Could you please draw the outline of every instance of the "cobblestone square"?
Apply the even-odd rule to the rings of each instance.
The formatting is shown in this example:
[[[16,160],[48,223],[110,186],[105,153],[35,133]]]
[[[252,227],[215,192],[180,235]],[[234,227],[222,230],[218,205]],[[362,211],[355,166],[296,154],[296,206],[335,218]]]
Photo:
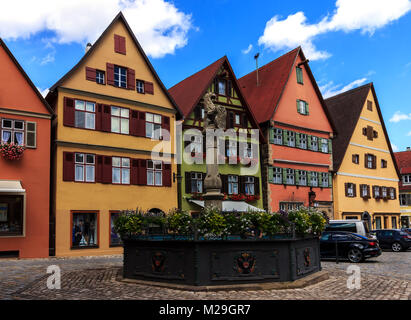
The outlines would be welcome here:
[[[122,282],[118,280],[122,269],[122,256],[35,259],[21,260],[14,259],[0,260],[0,300],[32,300],[36,299],[59,300],[63,299],[72,300],[207,300],[330,300],[411,300],[411,251],[396,253],[385,251],[380,257],[367,260],[363,263],[355,265],[361,267],[361,289],[347,289],[347,283],[348,275],[346,271],[351,264],[347,262],[322,261],[323,270],[329,273],[329,279],[307,287],[298,289],[246,291],[190,292]],[[59,266],[61,270],[61,289],[51,290],[47,288],[47,268],[51,265]]]

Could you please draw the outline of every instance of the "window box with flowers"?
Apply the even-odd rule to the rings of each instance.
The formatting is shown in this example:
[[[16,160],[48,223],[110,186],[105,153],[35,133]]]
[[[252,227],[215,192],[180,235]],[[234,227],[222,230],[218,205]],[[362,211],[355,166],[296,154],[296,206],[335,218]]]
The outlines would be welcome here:
[[[24,147],[17,144],[11,143],[3,143],[5,144],[1,144],[1,153],[3,157],[4,158],[8,160],[20,160],[22,157],[25,150],[25,148]]]

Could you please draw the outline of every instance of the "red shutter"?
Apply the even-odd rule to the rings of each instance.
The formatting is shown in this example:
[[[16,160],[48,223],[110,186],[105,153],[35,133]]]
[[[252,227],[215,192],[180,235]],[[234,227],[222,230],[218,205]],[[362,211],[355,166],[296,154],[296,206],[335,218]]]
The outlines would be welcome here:
[[[102,105],[102,111],[103,111],[101,115],[101,130],[107,132],[111,132],[111,109],[109,105]]]
[[[139,122],[138,118],[139,112],[136,110],[131,110],[130,108],[130,135],[135,136],[137,136]]]
[[[117,35],[114,35],[114,48],[116,53],[125,54],[126,54],[126,41],[125,37]]]
[[[102,121],[103,105],[101,104],[96,104],[96,108],[95,125],[95,130],[98,131],[102,131]]]
[[[138,185],[147,185],[147,160],[143,159],[139,159],[138,162]]]
[[[357,190],[356,192],[357,187],[356,184],[352,184],[353,186],[353,197],[356,197],[357,195]]]
[[[74,99],[70,98],[64,97],[63,123],[65,126],[69,126],[74,127],[75,123],[75,116]]]
[[[75,176],[74,161],[74,153],[70,152],[63,152],[63,181],[74,181]]]
[[[162,130],[167,130],[167,133],[162,133],[163,140],[170,141],[170,134],[171,136],[170,129],[170,118],[168,117],[162,116]]]
[[[107,63],[106,66],[107,84],[110,85],[114,85],[114,64]]]
[[[149,82],[144,82],[144,90],[146,94],[154,94],[154,90],[153,83]]]
[[[103,162],[102,175],[102,183],[107,184],[111,184],[112,182],[112,157],[110,156],[104,156]]]
[[[96,69],[91,68],[87,67],[86,68],[86,80],[92,81],[96,82]]]
[[[145,112],[138,112],[138,116],[137,127],[136,135],[140,137],[145,137],[146,135],[145,115]]]
[[[131,159],[131,166],[130,183],[133,185],[138,185],[138,170],[139,160],[137,159]]]
[[[127,89],[131,90],[135,90],[136,83],[135,74],[135,70],[127,68]]]
[[[255,195],[259,195],[260,194],[259,179],[258,177],[254,177],[254,187]]]
[[[103,182],[103,161],[104,156],[100,155],[97,155],[96,158],[95,175],[95,180],[98,184],[99,183]]]
[[[167,187],[171,187],[172,183],[171,178],[171,164],[169,163],[163,163],[163,178],[162,176],[163,182],[163,186]]]

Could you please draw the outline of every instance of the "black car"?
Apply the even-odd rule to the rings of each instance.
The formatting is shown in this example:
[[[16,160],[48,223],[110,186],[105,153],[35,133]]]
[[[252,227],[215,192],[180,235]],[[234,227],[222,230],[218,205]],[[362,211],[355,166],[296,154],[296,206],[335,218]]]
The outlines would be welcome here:
[[[339,259],[347,259],[351,262],[356,263],[363,261],[365,258],[374,257],[378,257],[382,252],[379,246],[378,240],[366,237],[350,232],[336,231],[337,232],[327,231],[322,233],[320,240],[320,252],[321,258],[337,258],[337,253]]]
[[[409,234],[411,234],[411,228],[402,228],[401,231],[404,231],[408,233]]]
[[[404,251],[408,250],[409,247],[411,247],[411,235],[404,231],[397,229],[387,229],[385,230],[376,230],[376,235],[379,242],[381,248],[385,248],[390,249],[395,252]]]

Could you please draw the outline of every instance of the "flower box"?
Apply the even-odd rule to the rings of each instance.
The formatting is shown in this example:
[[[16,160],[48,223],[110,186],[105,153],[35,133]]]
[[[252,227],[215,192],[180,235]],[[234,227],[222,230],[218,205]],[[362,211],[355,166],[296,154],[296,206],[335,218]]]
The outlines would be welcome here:
[[[3,157],[4,158],[8,160],[19,160],[22,158],[25,148],[22,146],[17,145],[13,143],[8,143],[4,144],[1,144],[1,153]]]

